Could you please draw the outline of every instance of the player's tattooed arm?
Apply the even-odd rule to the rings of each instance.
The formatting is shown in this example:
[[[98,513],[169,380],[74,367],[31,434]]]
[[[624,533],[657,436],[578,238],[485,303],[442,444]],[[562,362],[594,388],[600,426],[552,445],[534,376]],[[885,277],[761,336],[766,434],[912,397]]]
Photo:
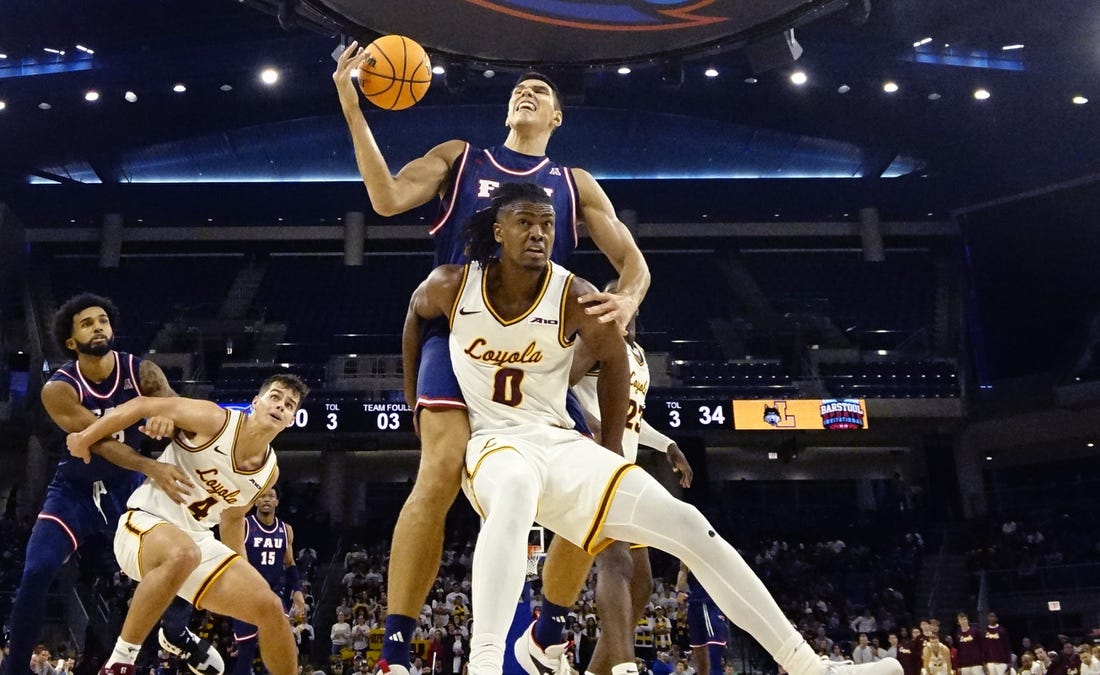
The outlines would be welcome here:
[[[171,387],[161,368],[153,362],[148,360],[143,360],[140,366],[139,376],[141,393],[146,396],[173,397],[178,395]],[[155,416],[146,420],[145,424],[139,427],[140,431],[150,437],[158,440],[171,437],[175,431],[175,426],[171,419],[161,416]]]
[[[93,453],[118,466],[143,473],[157,483],[176,503],[182,503],[185,489],[193,486],[185,475],[172,465],[160,463],[135,451],[132,447],[113,438],[108,437],[91,444],[90,448],[70,453],[75,457],[82,459],[86,463],[90,462]],[[63,430],[70,433],[81,432],[98,420],[92,411],[82,405],[73,389],[63,382],[48,382],[42,389],[41,400],[52,420]]]

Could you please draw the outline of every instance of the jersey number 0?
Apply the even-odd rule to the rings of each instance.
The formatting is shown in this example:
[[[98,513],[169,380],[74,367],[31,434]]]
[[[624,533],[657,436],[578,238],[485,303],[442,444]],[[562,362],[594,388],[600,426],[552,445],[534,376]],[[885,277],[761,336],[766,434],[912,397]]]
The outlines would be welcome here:
[[[493,402],[515,407],[522,403],[523,397],[520,386],[525,373],[521,370],[512,368],[501,368],[495,373],[492,397]]]

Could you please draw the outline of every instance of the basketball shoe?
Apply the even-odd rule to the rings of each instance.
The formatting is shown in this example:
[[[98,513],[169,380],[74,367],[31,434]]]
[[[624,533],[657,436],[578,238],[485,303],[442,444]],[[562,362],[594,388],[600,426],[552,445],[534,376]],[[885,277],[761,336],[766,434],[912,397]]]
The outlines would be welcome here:
[[[530,626],[513,644],[513,653],[518,663],[528,675],[569,675],[573,672],[568,662],[567,652],[570,642],[551,645],[542,650],[533,638],[534,621]]]
[[[186,628],[182,639],[170,640],[162,627],[158,631],[158,643],[163,649],[176,656],[196,675],[223,675],[225,668],[224,659],[208,640],[202,639]],[[116,673],[112,675],[132,675]]]
[[[105,663],[99,671],[99,675],[136,675],[137,671],[136,666],[132,664],[117,663],[109,664]]]

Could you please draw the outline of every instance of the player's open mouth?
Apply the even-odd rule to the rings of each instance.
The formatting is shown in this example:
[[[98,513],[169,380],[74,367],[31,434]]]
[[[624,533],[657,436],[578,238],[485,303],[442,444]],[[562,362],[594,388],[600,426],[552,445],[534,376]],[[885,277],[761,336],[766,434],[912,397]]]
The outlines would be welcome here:
[[[532,111],[536,111],[536,106],[534,102],[527,100],[518,103],[515,107],[515,111],[526,110]]]

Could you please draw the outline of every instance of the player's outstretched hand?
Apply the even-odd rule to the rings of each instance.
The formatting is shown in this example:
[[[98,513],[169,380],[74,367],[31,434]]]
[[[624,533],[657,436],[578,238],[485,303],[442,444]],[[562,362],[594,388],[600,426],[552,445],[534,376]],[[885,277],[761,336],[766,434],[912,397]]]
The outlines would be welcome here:
[[[296,594],[292,600],[292,605],[290,615],[292,619],[300,619],[304,620],[306,615],[306,606],[303,597]]]
[[[139,431],[151,438],[158,440],[165,438],[171,438],[175,430],[174,422],[169,418],[158,416],[147,418],[144,425],[139,426]]]
[[[614,322],[622,335],[626,335],[629,322],[637,312],[638,308],[637,302],[629,295],[597,291],[577,297],[581,304],[595,303],[585,308],[585,314],[596,315],[601,323]]]
[[[89,463],[91,456],[90,447],[91,443],[83,437],[81,433],[69,433],[66,440],[67,446],[71,456],[82,459],[85,464]]]
[[[194,485],[176,465],[160,462],[151,462],[146,475],[176,503],[181,504],[185,503],[187,497],[186,492]]]
[[[345,110],[357,110],[359,105],[359,93],[355,82],[352,78],[352,74],[358,69],[360,64],[369,57],[369,53],[358,45],[358,41],[352,41],[337,59],[337,66],[332,76],[338,92],[341,105]]]
[[[674,441],[667,449],[667,459],[672,466],[674,471],[680,474],[679,485],[684,488],[690,488],[693,477],[693,471],[685,456]]]

